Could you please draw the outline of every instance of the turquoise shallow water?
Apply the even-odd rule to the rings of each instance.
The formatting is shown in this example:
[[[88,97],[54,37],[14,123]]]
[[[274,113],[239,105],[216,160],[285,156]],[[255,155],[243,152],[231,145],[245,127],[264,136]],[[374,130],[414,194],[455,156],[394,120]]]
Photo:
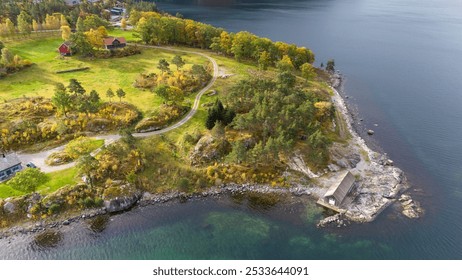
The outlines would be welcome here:
[[[272,39],[292,42],[312,48],[317,57],[317,64],[334,57],[337,67],[346,77],[345,90],[353,107],[357,107],[359,117],[365,120],[359,129],[370,144],[388,153],[398,166],[406,172],[413,186],[413,195],[427,210],[424,219],[411,221],[396,215],[393,208],[387,209],[374,223],[339,229],[319,230],[310,221],[319,215],[319,210],[306,202],[295,205],[282,203],[267,209],[227,197],[148,207],[112,217],[98,222],[106,226],[92,231],[87,224],[76,225],[36,241],[36,237],[18,237],[12,240],[0,240],[0,258],[129,259],[462,259],[462,78],[462,2],[458,0],[297,0],[279,1],[261,0],[191,1],[183,0],[157,4],[161,8],[172,13],[180,12],[187,17],[207,22],[234,31],[247,30]],[[376,134],[371,138],[363,132],[376,123]]]

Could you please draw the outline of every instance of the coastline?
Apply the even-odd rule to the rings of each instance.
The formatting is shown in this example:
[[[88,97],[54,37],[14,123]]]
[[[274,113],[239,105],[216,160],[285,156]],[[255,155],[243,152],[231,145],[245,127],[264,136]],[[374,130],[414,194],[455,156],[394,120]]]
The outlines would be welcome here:
[[[412,219],[418,218],[425,213],[419,203],[413,200],[409,194],[405,193],[410,187],[409,183],[403,171],[399,168],[395,166],[393,161],[389,159],[386,153],[382,153],[372,150],[354,127],[352,114],[348,108],[345,98],[340,94],[343,81],[343,78],[339,72],[332,74],[331,88],[334,94],[332,100],[336,108],[340,113],[347,126],[351,138],[348,142],[348,149],[356,149],[356,154],[360,155],[360,161],[353,165],[350,170],[357,178],[357,187],[352,191],[353,195],[347,198],[344,215],[349,220],[362,223],[374,221],[381,212],[394,203],[400,202],[400,210],[405,217]],[[325,182],[331,182],[329,178]]]
[[[337,175],[346,169],[352,172],[358,181],[356,186],[341,207],[341,213],[327,217],[318,223],[319,228],[330,224],[345,225],[344,220],[360,223],[373,222],[381,212],[394,203],[400,202],[403,214],[409,218],[419,218],[423,211],[418,202],[414,201],[409,194],[402,194],[410,187],[402,170],[394,166],[392,161],[384,154],[373,151],[359,135],[353,125],[353,120],[344,98],[339,91],[344,78],[339,74],[335,72],[332,76],[331,88],[333,92],[332,101],[341,118],[345,123],[347,133],[351,136],[348,141],[347,152],[338,145],[334,145],[332,152],[341,155],[336,164],[329,165],[329,169],[320,174],[314,174],[305,164],[302,159],[296,156],[292,158],[292,163],[297,163],[289,167],[293,170],[300,171],[310,178],[313,183],[303,186],[299,185],[289,188],[272,187],[268,185],[250,184],[226,184],[212,187],[200,193],[188,194],[176,191],[162,194],[137,193],[127,197],[116,198],[103,207],[85,210],[65,216],[59,216],[54,219],[39,221],[26,221],[18,225],[5,229],[0,230],[0,239],[20,234],[30,234],[63,227],[82,220],[89,219],[102,215],[119,213],[130,210],[131,208],[169,202],[177,199],[181,202],[212,196],[250,192],[262,194],[289,194],[293,196],[311,196],[314,202],[322,197],[335,179]]]

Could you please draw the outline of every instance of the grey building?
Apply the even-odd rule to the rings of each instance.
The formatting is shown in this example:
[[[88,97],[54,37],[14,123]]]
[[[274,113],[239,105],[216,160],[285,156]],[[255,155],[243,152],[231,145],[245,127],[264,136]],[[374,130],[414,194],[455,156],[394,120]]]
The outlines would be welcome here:
[[[330,187],[324,196],[324,201],[330,205],[334,206],[339,207],[353,187],[355,182],[355,177],[348,171],[339,177],[335,184]]]
[[[0,182],[4,181],[8,179],[14,175],[14,174],[22,169],[21,163],[19,159],[16,154],[0,154]]]

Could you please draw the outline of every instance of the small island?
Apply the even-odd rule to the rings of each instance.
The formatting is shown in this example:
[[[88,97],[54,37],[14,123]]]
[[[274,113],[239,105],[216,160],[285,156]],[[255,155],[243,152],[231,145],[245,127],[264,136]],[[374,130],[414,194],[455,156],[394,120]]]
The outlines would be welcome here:
[[[3,100],[0,110],[0,226],[5,236],[21,231],[39,231],[48,225],[66,225],[78,219],[127,210],[134,206],[165,202],[177,198],[185,199],[225,193],[250,192],[263,195],[289,193],[295,196],[307,195],[323,207],[333,210],[333,214],[319,222],[318,226],[345,225],[345,220],[356,222],[371,222],[390,204],[398,202],[403,214],[410,218],[418,218],[424,211],[406,192],[409,186],[402,171],[385,155],[372,151],[355,131],[346,104],[337,90],[342,82],[333,60],[328,61],[325,68],[314,68],[314,54],[307,48],[262,38],[245,31],[234,33],[199,22],[159,12],[154,5],[129,2],[122,7],[109,7],[102,3],[88,3],[84,6],[62,7],[61,12],[37,16],[24,9],[13,19],[8,18],[0,24],[0,96]],[[89,9],[84,15],[75,14],[75,9]]]

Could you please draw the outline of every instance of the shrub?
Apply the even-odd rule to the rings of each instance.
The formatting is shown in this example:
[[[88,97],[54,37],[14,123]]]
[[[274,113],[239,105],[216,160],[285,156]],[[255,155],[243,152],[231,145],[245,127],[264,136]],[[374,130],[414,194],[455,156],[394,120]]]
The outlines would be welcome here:
[[[181,178],[179,181],[178,186],[180,190],[185,192],[189,191],[190,183],[190,181],[186,178]]]
[[[61,209],[61,205],[57,204],[52,204],[48,209],[48,215],[51,215],[59,213],[60,209]]]

